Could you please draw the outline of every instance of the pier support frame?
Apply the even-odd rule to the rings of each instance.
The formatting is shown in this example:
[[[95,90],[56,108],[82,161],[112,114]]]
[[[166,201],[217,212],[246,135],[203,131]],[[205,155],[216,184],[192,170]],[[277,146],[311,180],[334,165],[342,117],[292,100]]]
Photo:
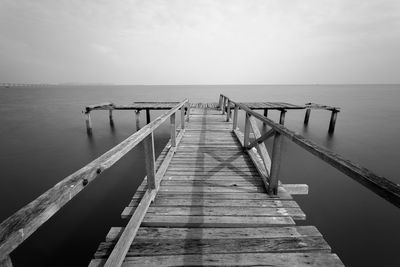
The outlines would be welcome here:
[[[268,194],[275,195],[277,195],[278,191],[279,178],[279,174],[281,162],[281,157],[282,145],[283,139],[281,135],[278,131],[277,132],[276,130],[273,144],[272,155],[271,171],[270,175],[268,191]],[[285,116],[286,110],[281,110],[280,119],[279,124],[283,125],[285,120]]]
[[[306,111],[304,119],[304,125],[308,125],[310,115],[311,111],[311,109],[306,109]]]
[[[136,122],[136,130],[140,130],[140,110],[136,110],[135,112]]]
[[[335,129],[336,120],[337,118],[337,114],[339,111],[335,109],[333,110],[332,110],[329,126],[328,132],[329,134],[333,134]]]
[[[111,126],[114,126],[113,115],[112,111],[113,112],[110,108],[109,113],[109,122]]]
[[[146,168],[147,180],[148,188],[153,189],[158,189],[158,184],[156,181],[155,160],[154,141],[154,137],[153,132],[147,136],[143,141],[144,147],[145,162]]]
[[[263,112],[264,117],[268,117],[268,109],[264,109],[264,114]],[[262,127],[263,131],[266,131],[267,127],[266,123],[264,121],[263,124],[263,129]]]
[[[228,122],[230,121],[231,113],[231,103],[229,99],[228,98],[227,104],[227,108],[226,121]]]
[[[174,147],[176,146],[176,124],[175,115],[177,114],[173,113],[170,117],[170,128],[171,142],[171,146]]]
[[[148,125],[151,121],[150,110],[148,109],[146,109],[146,122]]]
[[[88,112],[85,112],[85,118],[87,133],[88,135],[92,135],[92,124],[90,115],[90,111],[86,111]]]

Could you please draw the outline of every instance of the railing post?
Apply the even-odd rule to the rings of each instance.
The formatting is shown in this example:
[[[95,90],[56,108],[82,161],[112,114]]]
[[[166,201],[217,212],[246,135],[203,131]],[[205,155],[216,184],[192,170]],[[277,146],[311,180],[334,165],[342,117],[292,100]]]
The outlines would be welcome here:
[[[249,144],[250,136],[250,127],[251,129],[250,120],[251,114],[250,114],[246,112],[245,126],[244,133],[244,144],[243,142],[244,148],[247,148]]]
[[[171,146],[174,147],[176,146],[176,126],[175,113],[173,113],[170,117],[170,128],[171,142]]]
[[[90,111],[87,111],[85,112],[86,118],[85,118],[87,130],[87,134],[90,135],[92,134],[92,124],[90,115]]]
[[[281,110],[280,119],[279,124],[284,125],[285,118],[286,110]]]
[[[146,121],[148,125],[151,121],[150,110],[151,109],[146,109]]]
[[[187,117],[186,118],[187,122],[189,122],[190,112],[190,104],[191,103],[187,102],[186,107],[187,107],[186,114]]]
[[[225,97],[223,97],[222,113],[223,114],[225,114],[225,110],[227,98]]]
[[[136,120],[136,127],[137,131],[140,130],[140,110],[136,110],[135,112],[136,116],[135,114]]]
[[[228,122],[230,121],[231,111],[230,103],[231,103],[229,99],[228,98],[227,105],[227,110],[226,121]]]
[[[109,113],[109,122],[112,127],[114,124],[112,111],[110,108]]]
[[[266,117],[268,116],[268,109],[264,109],[264,115],[263,113],[264,117]],[[265,122],[263,122],[263,131],[267,130],[266,129],[266,125],[267,126]]]
[[[328,132],[331,134],[333,133],[335,129],[335,125],[337,117],[338,110],[334,109],[333,108],[331,115],[329,126],[329,128]]]
[[[310,115],[311,111],[311,109],[306,109],[306,111],[304,121],[304,125],[308,125]]]
[[[147,179],[147,184],[149,189],[158,189],[158,184],[156,180],[155,161],[154,143],[154,139],[153,132],[152,132],[143,140],[144,144],[144,152],[146,169]]]
[[[238,118],[238,111],[239,107],[235,104],[234,111],[233,124],[233,128],[231,129],[236,130],[237,126]]]
[[[280,170],[281,158],[282,137],[281,135],[277,130],[275,133],[272,154],[271,172],[270,175],[268,193],[269,194],[277,195],[278,191],[279,171]],[[281,110],[280,119],[279,123],[283,125],[284,123],[286,110]]]
[[[181,108],[181,128],[182,130],[185,129],[185,109],[183,105]]]

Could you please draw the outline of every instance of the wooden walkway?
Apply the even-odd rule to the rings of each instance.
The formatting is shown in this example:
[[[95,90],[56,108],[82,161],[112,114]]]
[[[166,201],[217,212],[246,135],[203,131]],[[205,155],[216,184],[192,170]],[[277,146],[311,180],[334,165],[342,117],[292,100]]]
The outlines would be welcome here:
[[[232,122],[226,122],[226,116],[216,109],[192,109],[189,122],[182,138],[177,138],[177,149],[166,171],[155,199],[149,208],[123,262],[127,266],[197,266],[201,265],[224,266],[240,265],[275,266],[342,266],[340,259],[334,254],[315,226],[296,226],[294,220],[303,220],[306,216],[282,184],[279,188],[277,196],[270,197],[257,170],[235,135],[232,131]],[[98,248],[89,266],[103,266],[124,229],[117,227],[113,227]],[[130,218],[147,189],[146,179],[136,192],[128,206],[122,212],[122,218]],[[171,143],[169,142],[156,161],[157,170],[166,156]]]

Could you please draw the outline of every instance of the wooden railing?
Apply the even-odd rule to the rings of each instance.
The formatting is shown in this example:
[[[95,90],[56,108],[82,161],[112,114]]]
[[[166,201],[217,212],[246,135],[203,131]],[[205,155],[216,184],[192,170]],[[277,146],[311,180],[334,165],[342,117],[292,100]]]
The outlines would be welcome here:
[[[266,183],[267,190],[271,194],[276,194],[278,189],[278,178],[281,159],[281,153],[282,137],[285,137],[329,164],[372,191],[394,205],[400,208],[400,185],[393,182],[384,177],[376,175],[371,171],[352,162],[320,146],[283,126],[285,115],[285,110],[281,110],[280,120],[279,124],[264,116],[252,110],[245,105],[234,101],[221,94],[219,103],[223,114],[227,112],[227,121],[231,116],[231,109],[234,108],[233,121],[233,130],[240,140],[243,140],[242,144],[251,156],[255,153],[253,148],[257,148],[259,156],[261,158],[266,171],[263,178]],[[237,128],[238,113],[239,109],[243,110],[246,114],[244,137]],[[274,135],[272,154],[272,161],[265,148],[264,141]],[[268,132],[261,134],[255,121],[255,118],[272,128]],[[250,143],[250,127],[253,131],[255,140]]]
[[[0,224],[0,266],[12,266],[9,254],[76,195],[105,170],[109,168],[137,145],[143,141],[144,148],[147,178],[147,191],[131,219],[123,235],[121,239],[125,247],[128,240],[132,241],[139,225],[145,214],[158,189],[161,177],[163,176],[170,161],[176,149],[176,147],[183,135],[185,127],[185,109],[188,105],[188,100],[185,99],[167,112],[146,125],[113,148],[74,173],[65,178],[60,182],[33,201],[19,210]],[[155,166],[154,139],[153,131],[169,118],[171,125],[171,146],[166,157],[156,173]],[[116,246],[117,250],[114,250],[110,257],[109,266],[115,266],[117,262],[122,262],[127,250],[119,241]],[[176,126],[175,113],[180,109],[181,111],[181,131],[176,136]],[[123,254],[122,259],[118,258]]]

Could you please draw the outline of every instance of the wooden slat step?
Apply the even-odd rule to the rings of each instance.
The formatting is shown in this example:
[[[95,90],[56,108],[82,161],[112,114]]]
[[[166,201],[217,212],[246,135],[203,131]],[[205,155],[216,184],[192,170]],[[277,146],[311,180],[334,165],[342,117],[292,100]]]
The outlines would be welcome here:
[[[285,217],[269,217],[231,216],[160,216],[153,214],[146,214],[141,226],[164,227],[256,227],[279,226],[287,226],[295,224],[292,217],[289,216]]]
[[[264,185],[261,179],[257,180],[249,181],[243,180],[239,181],[219,180],[207,180],[203,179],[199,180],[194,179],[188,180],[175,179],[169,178],[171,179],[166,179],[162,180],[161,185],[172,186],[215,186],[226,186],[230,187],[241,186],[250,186],[263,187]]]
[[[266,192],[265,188],[252,186],[239,186],[235,187],[213,186],[161,186],[159,190],[159,193],[171,192],[176,193],[259,193]],[[142,190],[140,187],[137,189]]]
[[[233,168],[241,167],[250,167],[250,168],[254,167],[251,162],[243,160],[241,161],[236,161],[230,162],[232,161],[222,162],[215,161],[187,160],[180,160],[176,159],[171,161],[170,166],[173,167],[235,167]]]
[[[179,166],[172,164],[171,163],[167,171],[174,172],[176,171],[183,172],[229,172],[250,173],[257,174],[257,171],[255,167],[241,166],[228,165],[222,166],[224,165],[208,166],[202,166],[199,164],[198,166],[194,165],[190,166],[191,165],[185,166]]]
[[[178,207],[182,206],[203,207],[253,207],[286,208],[298,208],[299,206],[295,201],[267,200],[252,200],[244,199],[240,200],[214,199],[192,198],[175,198],[163,197],[157,196],[151,206],[161,207],[166,206],[174,206]],[[136,198],[131,200],[129,206],[133,207],[137,207],[140,201],[141,200]]]
[[[261,179],[259,176],[252,175],[246,174],[242,174],[222,175],[216,175],[212,176],[208,175],[190,175],[179,173],[176,174],[166,174],[164,178],[162,178],[166,180],[170,178],[172,179],[183,180],[218,180],[235,181],[239,180],[240,181],[257,181]]]
[[[281,200],[291,200],[293,197],[285,192],[278,191],[278,196],[271,196],[265,193],[257,193],[259,192],[249,193],[244,192],[236,193],[224,193],[200,192],[196,193],[184,192],[179,192],[179,193],[167,191],[162,191],[157,194],[157,196],[165,197],[166,196],[170,198],[190,198],[188,197],[198,198],[200,197],[206,199],[228,199],[226,200],[233,199],[231,200],[237,199],[272,200],[276,199]],[[134,198],[140,198],[144,195],[144,191],[137,191],[133,197]]]
[[[226,216],[261,217],[274,217],[289,216],[296,220],[305,220],[305,215],[300,208],[280,208],[258,207],[158,207],[150,206],[147,212],[148,215],[153,214],[159,216]],[[122,219],[130,218],[135,210],[135,207],[126,207],[123,211],[121,215]]]
[[[156,266],[160,267],[169,266],[296,266],[300,267],[313,266],[331,266],[329,267],[344,266],[336,254],[324,253],[317,252],[319,253],[246,253],[224,254],[213,254],[191,255],[156,256],[136,257],[127,257],[122,266]],[[93,259],[88,267],[102,266],[105,262],[105,259]]]
[[[317,236],[311,237],[297,237],[275,238],[250,238],[228,239],[190,239],[186,240],[178,239],[160,239],[156,240],[140,239],[135,239],[127,253],[127,257],[138,256],[186,255],[201,254],[230,253],[255,253],[278,252],[282,253],[293,252],[310,252],[314,251],[321,252],[330,252],[330,247],[322,237]],[[102,242],[95,254],[95,258],[102,258],[108,256],[115,244],[114,242]]]
[[[229,239],[252,238],[278,238],[293,237],[316,236],[322,236],[320,232],[313,226],[295,226],[291,227],[270,227],[248,228],[169,228],[147,227],[140,227],[136,235],[136,238],[141,239],[219,239]],[[106,237],[106,242],[116,242],[124,228],[122,227],[112,227]]]

